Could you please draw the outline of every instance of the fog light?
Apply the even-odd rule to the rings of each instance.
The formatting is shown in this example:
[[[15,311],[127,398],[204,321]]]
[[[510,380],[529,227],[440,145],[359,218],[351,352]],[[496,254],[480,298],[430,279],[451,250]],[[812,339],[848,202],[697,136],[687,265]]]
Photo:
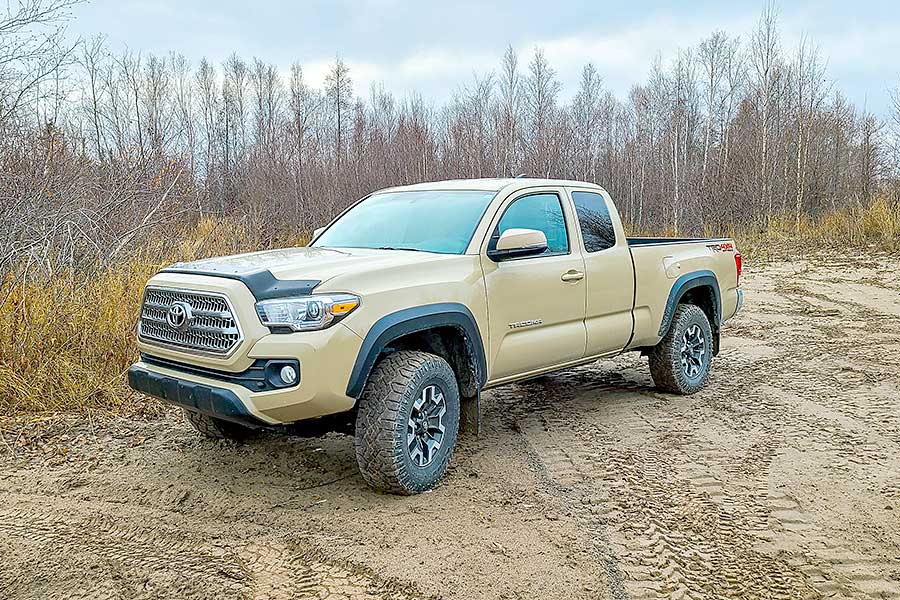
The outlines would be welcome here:
[[[293,385],[297,380],[297,371],[292,365],[286,365],[281,368],[280,373],[281,380],[288,385]]]

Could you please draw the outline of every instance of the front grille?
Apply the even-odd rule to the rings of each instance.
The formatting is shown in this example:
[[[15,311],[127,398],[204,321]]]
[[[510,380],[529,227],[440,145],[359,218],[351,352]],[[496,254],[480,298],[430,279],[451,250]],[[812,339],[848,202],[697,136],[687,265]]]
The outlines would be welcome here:
[[[183,290],[171,288],[148,287],[145,291],[138,327],[138,335],[141,341],[157,345],[221,356],[229,355],[242,340],[242,334],[229,303],[225,296],[218,294]],[[166,318],[170,309],[175,302],[181,302],[188,305],[192,316],[185,327],[179,329],[171,326]]]

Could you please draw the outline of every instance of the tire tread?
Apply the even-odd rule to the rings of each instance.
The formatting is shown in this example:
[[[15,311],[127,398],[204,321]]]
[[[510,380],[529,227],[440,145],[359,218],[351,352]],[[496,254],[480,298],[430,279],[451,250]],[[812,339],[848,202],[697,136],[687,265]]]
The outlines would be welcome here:
[[[253,435],[254,430],[245,426],[220,419],[194,411],[184,410],[185,417],[195,430],[207,437],[217,439],[243,440]]]
[[[706,386],[709,375],[709,365],[700,383],[692,385],[685,378],[680,365],[680,350],[678,339],[680,333],[689,323],[697,321],[703,326],[711,342],[711,332],[707,316],[699,306],[691,304],[679,304],[676,308],[669,328],[665,335],[649,354],[649,364],[652,378],[657,388],[663,391],[684,395],[692,394]]]
[[[450,365],[441,357],[421,351],[400,350],[387,355],[374,368],[364,388],[359,404],[356,423],[355,450],[360,471],[365,481],[376,490],[405,495],[419,493],[436,485],[447,471],[443,469],[437,479],[427,485],[415,481],[404,467],[404,446],[396,444],[398,439],[405,439],[406,423],[403,412],[405,406],[404,397],[417,377],[434,369],[445,372],[455,384],[455,379]],[[452,444],[444,461],[448,462],[453,450]],[[455,430],[450,439],[455,442]],[[402,427],[402,437],[397,430]]]

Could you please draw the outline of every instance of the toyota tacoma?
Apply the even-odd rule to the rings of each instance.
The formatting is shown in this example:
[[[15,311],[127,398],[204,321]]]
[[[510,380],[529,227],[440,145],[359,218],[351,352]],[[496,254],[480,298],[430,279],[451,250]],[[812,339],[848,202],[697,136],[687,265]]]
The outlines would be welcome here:
[[[137,329],[140,358],[127,372],[132,388],[183,408],[187,421],[207,437],[242,438],[254,430],[342,416],[352,425],[356,458],[365,482],[379,490],[409,495],[432,488],[445,474],[460,428],[479,428],[481,391],[633,350],[648,356],[653,381],[661,391],[691,395],[707,383],[712,359],[719,351],[722,324],[741,308],[741,258],[732,239],[628,238],[609,194],[597,185],[574,181],[515,178],[433,182],[380,190],[358,201],[314,234],[308,246],[179,263],[161,270],[146,284]]]

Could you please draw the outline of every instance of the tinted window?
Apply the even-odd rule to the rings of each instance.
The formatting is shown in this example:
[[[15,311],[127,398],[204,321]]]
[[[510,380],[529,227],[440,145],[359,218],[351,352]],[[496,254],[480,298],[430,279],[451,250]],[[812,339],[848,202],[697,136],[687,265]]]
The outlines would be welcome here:
[[[313,244],[317,247],[350,248],[382,248],[411,249],[439,253],[459,254],[463,253],[495,192],[475,191],[410,191],[406,192],[390,192],[375,194],[356,205],[329,227]]]
[[[608,249],[616,244],[616,236],[605,200],[601,194],[586,192],[572,192],[573,199],[585,246],[586,252],[594,252]]]
[[[516,228],[532,229],[542,231],[546,236],[548,244],[548,251],[543,255],[568,253],[569,248],[565,222],[559,198],[556,194],[536,194],[523,197],[513,202],[508,208],[502,217],[495,232],[495,238],[507,229]]]

